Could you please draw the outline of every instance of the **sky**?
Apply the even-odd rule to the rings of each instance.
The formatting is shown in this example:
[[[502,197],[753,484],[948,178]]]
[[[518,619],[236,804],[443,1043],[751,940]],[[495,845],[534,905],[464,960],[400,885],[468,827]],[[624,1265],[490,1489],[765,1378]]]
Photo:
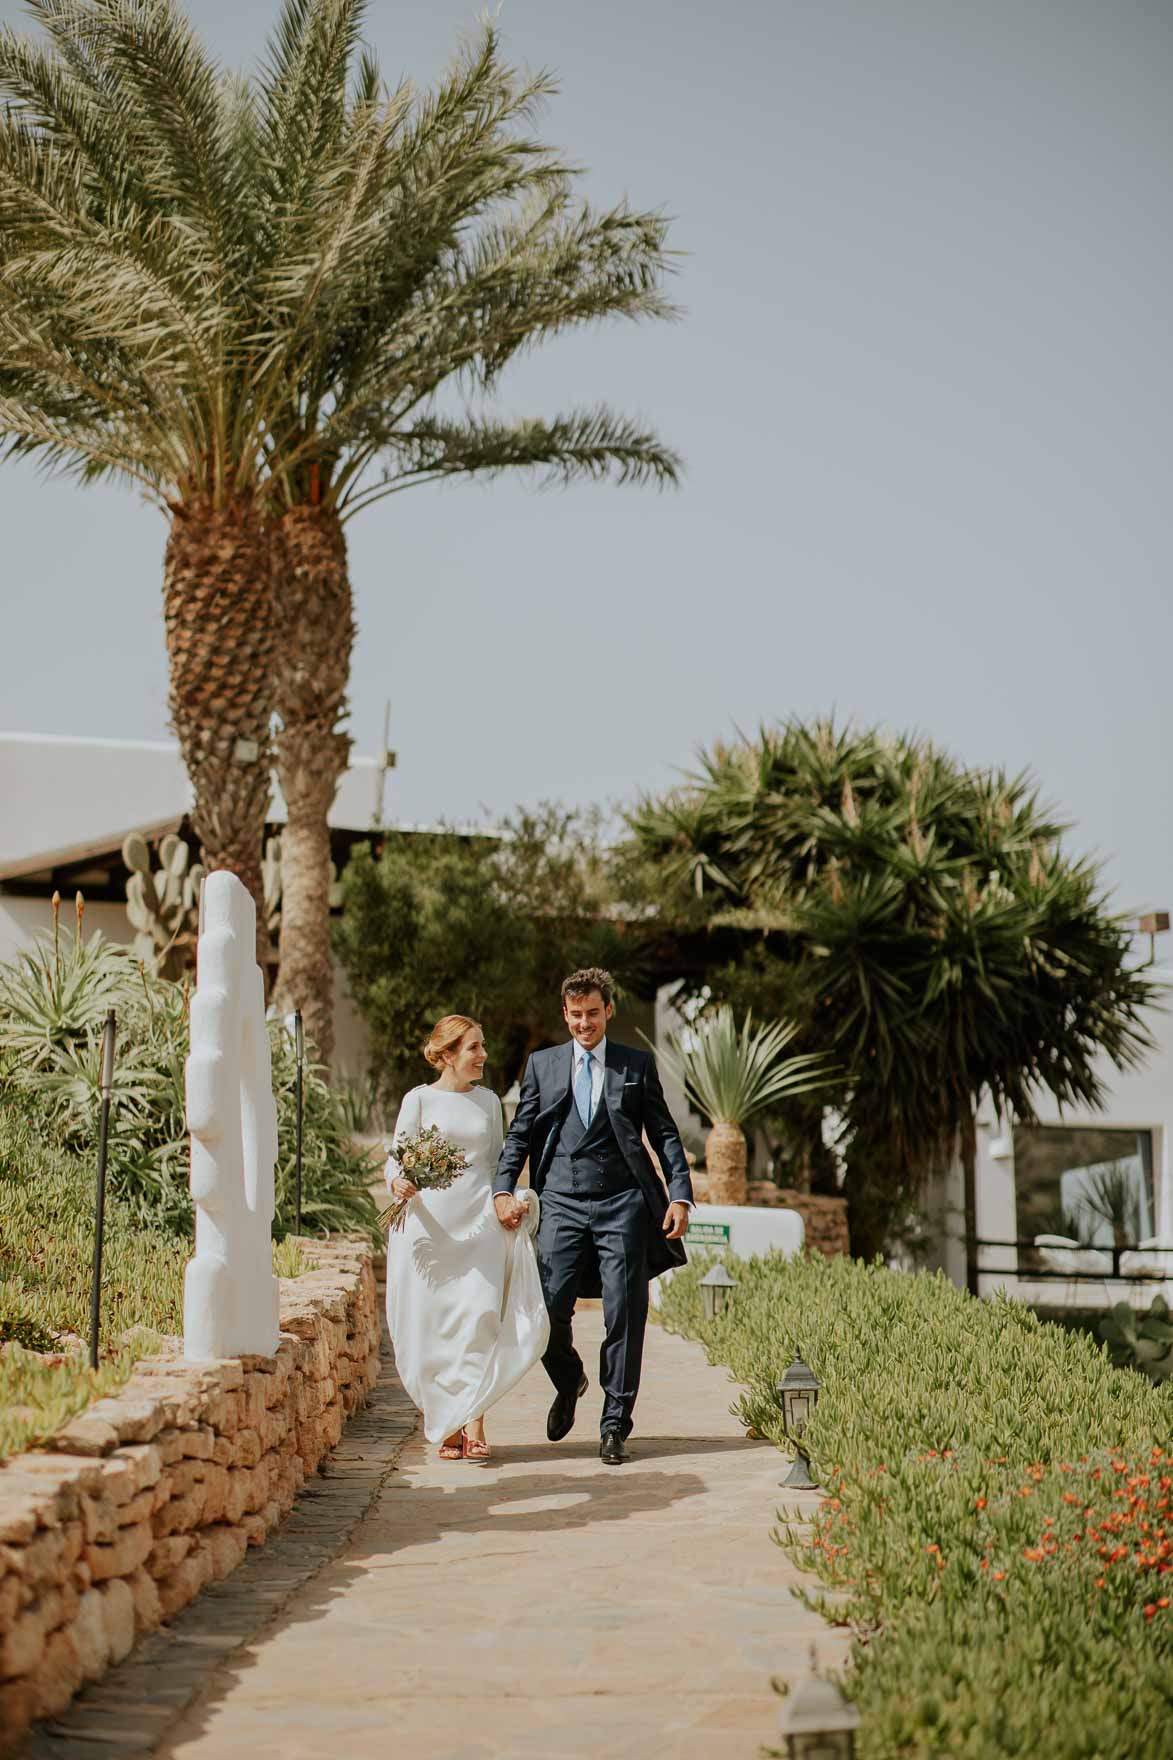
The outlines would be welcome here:
[[[1170,800],[1173,512],[1169,481],[1173,356],[1170,345],[1173,11],[1163,0],[966,0],[740,0],[717,9],[650,0],[505,0],[498,15],[509,57],[559,75],[544,134],[585,167],[584,193],[669,212],[681,321],[562,336],[510,370],[497,401],[502,413],[548,415],[597,400],[647,420],[687,463],[674,493],[593,484],[540,493],[518,481],[419,488],[368,509],[348,527],[359,631],[353,671],[352,728],[359,752],[375,752],[388,699],[399,763],[386,797],[389,817],[463,820],[545,800],[609,804],[672,785],[706,742],[769,720],[825,714],[926,734],[970,765],[1028,769],[1071,825],[1071,847],[1101,856],[1119,909],[1173,906],[1173,811]],[[47,481],[29,464],[0,469],[0,729],[155,740],[168,734],[160,588],[164,522],[130,492]],[[366,35],[389,79],[434,80],[478,10],[474,0],[371,0]],[[191,0],[190,15],[226,63],[253,63],[276,14],[270,0]],[[22,7],[0,0],[0,22],[21,22]]]

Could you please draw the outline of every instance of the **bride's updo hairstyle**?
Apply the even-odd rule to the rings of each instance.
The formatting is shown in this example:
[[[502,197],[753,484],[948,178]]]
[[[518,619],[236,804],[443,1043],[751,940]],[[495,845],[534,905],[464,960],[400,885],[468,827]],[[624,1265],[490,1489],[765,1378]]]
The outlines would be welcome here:
[[[480,1023],[462,1014],[448,1014],[436,1022],[423,1049],[423,1054],[429,1065],[436,1069],[444,1068],[445,1054],[455,1053],[462,1039],[469,1030],[479,1027]]]

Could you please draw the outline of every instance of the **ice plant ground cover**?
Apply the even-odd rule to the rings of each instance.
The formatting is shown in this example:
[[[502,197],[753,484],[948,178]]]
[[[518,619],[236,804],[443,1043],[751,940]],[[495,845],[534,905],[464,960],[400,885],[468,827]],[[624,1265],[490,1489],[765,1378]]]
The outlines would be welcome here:
[[[729,1261],[738,1282],[728,1311],[706,1324],[697,1289],[703,1260],[672,1278],[659,1316],[667,1327],[698,1338],[743,1387],[732,1408],[745,1424],[785,1446],[776,1386],[798,1350],[824,1385],[805,1440],[825,1495],[813,1523],[790,1526],[780,1490],[777,1539],[835,1595],[808,1597],[830,1620],[853,1629],[855,1666],[845,1684],[862,1712],[861,1760],[1047,1755],[1049,1760],[1173,1755],[1173,1390],[1112,1366],[1105,1348],[1086,1336],[1053,1327],[1016,1303],[976,1301],[937,1275],[905,1275],[843,1259]]]

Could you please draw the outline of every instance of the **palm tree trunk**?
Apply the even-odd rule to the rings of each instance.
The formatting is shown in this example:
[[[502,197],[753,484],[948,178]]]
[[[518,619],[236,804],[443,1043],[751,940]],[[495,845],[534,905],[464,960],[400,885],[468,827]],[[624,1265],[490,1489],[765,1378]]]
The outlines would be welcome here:
[[[734,1122],[719,1120],[713,1123],[706,1140],[706,1166],[709,1202],[716,1204],[744,1205],[747,1200],[747,1143],[742,1127]]]
[[[267,977],[269,948],[262,884],[262,843],[271,783],[270,725],[276,655],[268,539],[259,509],[249,497],[216,505],[208,494],[197,494],[174,510],[164,559],[164,621],[170,672],[170,713],[194,793],[193,822],[207,869],[229,869],[247,886],[257,905],[257,957]]]
[[[333,979],[330,931],[330,840],[327,817],[349,757],[352,739],[340,726],[347,713],[346,695],[355,630],[344,533],[335,511],[322,506],[298,505],[283,514],[276,553],[275,603],[282,644],[277,699],[282,724],[276,738],[277,770],[289,817],[282,838],[282,906],[277,1004],[285,1012],[301,1008],[305,1029],[321,1060],[328,1065],[333,1053]]]

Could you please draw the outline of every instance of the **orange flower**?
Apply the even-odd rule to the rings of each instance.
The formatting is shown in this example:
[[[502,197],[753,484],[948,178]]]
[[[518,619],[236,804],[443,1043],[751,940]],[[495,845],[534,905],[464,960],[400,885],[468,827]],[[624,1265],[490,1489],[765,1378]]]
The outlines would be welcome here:
[[[1005,1577],[1006,1573],[1000,1570],[992,1573],[993,1580],[998,1581],[1002,1581]]]
[[[984,1497],[980,1497],[975,1502],[974,1508],[977,1510],[981,1510],[987,1507],[987,1499]]]

